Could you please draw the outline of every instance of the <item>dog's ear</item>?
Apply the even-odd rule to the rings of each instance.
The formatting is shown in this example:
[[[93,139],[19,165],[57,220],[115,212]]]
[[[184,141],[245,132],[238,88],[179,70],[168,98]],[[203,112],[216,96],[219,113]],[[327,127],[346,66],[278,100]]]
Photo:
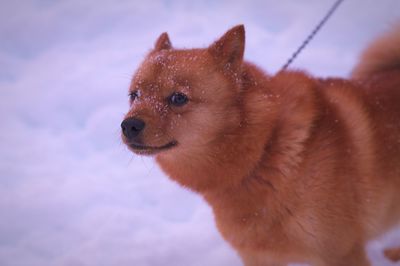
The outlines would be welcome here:
[[[160,35],[155,43],[154,51],[167,50],[172,48],[172,45],[168,35],[166,32],[165,32]]]
[[[217,61],[217,62],[221,63],[224,68],[231,69],[237,69],[241,65],[243,58],[245,42],[245,31],[243,25],[239,25],[234,27],[228,31],[218,40],[213,43],[208,49],[211,54]]]

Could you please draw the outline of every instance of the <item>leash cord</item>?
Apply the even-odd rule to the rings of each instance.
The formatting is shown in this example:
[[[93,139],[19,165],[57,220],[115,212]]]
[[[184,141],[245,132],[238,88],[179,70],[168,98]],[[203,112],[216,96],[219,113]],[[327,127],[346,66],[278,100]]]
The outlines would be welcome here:
[[[337,0],[329,10],[325,16],[314,29],[303,42],[299,47],[292,55],[288,60],[285,65],[281,68],[280,72],[286,70],[299,54],[313,38],[316,34],[326,22],[335,11],[337,8],[344,0]]]

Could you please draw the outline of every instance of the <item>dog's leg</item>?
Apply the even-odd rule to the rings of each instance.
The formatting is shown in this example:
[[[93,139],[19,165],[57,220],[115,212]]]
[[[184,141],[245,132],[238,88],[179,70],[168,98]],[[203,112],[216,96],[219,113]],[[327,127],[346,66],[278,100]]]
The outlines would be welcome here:
[[[396,247],[398,248],[389,248],[384,250],[384,255],[390,260],[394,262],[396,262],[400,261],[400,247]]]

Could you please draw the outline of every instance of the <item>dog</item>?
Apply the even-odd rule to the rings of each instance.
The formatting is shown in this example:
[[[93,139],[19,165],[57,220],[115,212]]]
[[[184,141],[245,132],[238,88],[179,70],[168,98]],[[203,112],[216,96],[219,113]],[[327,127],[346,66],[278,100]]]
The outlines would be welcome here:
[[[302,71],[282,71],[274,75],[267,74],[253,64],[244,60],[245,32],[243,24],[231,29],[208,47],[200,49],[174,49],[167,33],[162,33],[134,75],[129,89],[130,107],[121,125],[123,141],[132,152],[141,155],[153,155],[162,169],[171,179],[203,196],[213,210],[217,227],[224,238],[239,254],[245,265],[284,265],[295,262],[326,266],[370,265],[364,249],[366,243],[400,222],[400,25],[374,42],[365,51],[349,79],[331,78],[323,79],[314,77]],[[398,258],[399,250],[394,249],[386,252],[393,260]]]

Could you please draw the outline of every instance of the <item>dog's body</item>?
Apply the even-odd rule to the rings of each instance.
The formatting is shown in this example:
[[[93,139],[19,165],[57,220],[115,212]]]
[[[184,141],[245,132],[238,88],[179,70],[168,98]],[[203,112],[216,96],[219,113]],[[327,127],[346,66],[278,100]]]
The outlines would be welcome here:
[[[203,195],[214,211],[217,226],[224,237],[239,253],[246,265],[285,265],[291,262],[303,262],[315,265],[369,265],[363,249],[366,241],[380,234],[400,221],[400,30],[395,31],[379,40],[366,51],[351,80],[332,79],[320,80],[301,72],[282,72],[270,77],[253,65],[242,60],[244,48],[244,28],[238,25],[207,49],[173,50],[167,34],[162,34],[134,77],[131,87],[132,105],[123,123],[123,139],[134,152],[141,154],[156,154],[157,161],[165,172],[175,181]]]

